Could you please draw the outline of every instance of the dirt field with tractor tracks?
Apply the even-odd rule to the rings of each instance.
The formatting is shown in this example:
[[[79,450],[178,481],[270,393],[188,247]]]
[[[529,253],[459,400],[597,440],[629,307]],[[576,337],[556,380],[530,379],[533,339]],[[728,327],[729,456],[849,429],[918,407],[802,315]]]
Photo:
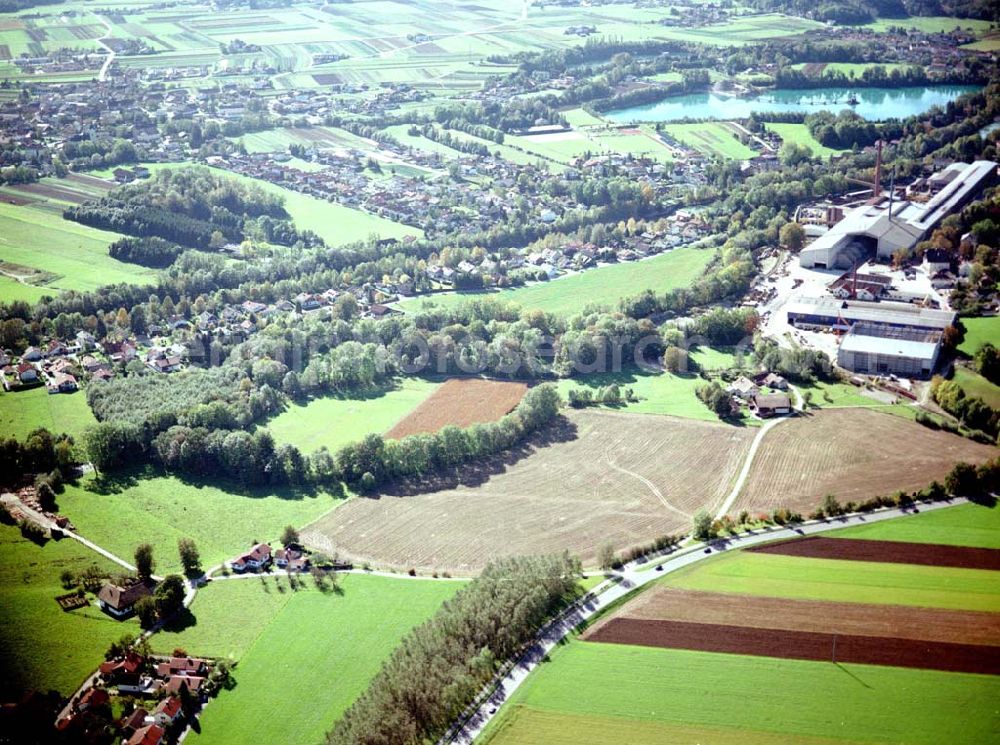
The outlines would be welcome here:
[[[924,488],[933,480],[943,480],[956,462],[963,461],[978,464],[996,456],[997,449],[947,432],[929,429],[902,417],[863,408],[823,410],[781,424],[768,433],[761,445],[742,491],[730,511],[734,515],[745,509],[752,513],[769,512],[774,508],[786,507],[805,514],[819,506],[825,495],[832,494],[842,503],[890,494],[898,490],[912,491]]]
[[[468,379],[453,378],[443,384],[419,406],[397,424],[384,436],[388,439],[400,439],[410,435],[435,432],[449,425],[465,428],[477,423],[497,421],[514,409],[522,399],[528,387],[525,383],[499,381],[472,378]]]
[[[600,546],[609,542],[617,551],[648,542],[659,536],[688,531],[695,511],[716,509],[732,485],[755,433],[752,429],[680,418],[587,411],[571,411],[516,451],[429,482],[397,484],[378,497],[352,499],[303,531],[303,539],[314,547],[378,565],[469,573],[481,569],[492,557],[571,550],[587,565],[593,566]]]

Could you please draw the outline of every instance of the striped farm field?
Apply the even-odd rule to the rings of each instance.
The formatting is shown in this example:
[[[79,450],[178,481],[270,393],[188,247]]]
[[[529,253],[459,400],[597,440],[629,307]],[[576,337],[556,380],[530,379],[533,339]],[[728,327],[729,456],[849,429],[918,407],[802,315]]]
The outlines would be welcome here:
[[[810,536],[773,542],[764,545],[746,549],[747,552],[846,561],[881,562],[899,564],[993,570],[1000,571],[1000,550],[985,548],[935,544],[924,542],[886,541],[857,538],[846,540],[835,537]]]
[[[600,638],[602,629],[613,627],[616,619],[734,625],[745,625],[754,628],[862,635],[884,638],[903,638],[916,641],[951,642],[1000,647],[1000,613],[919,608],[894,605],[802,600],[690,590],[657,585],[638,596],[615,613],[601,619],[583,634],[584,639]],[[785,656],[779,649],[774,656]]]
[[[504,705],[478,742],[491,745],[592,742],[821,743],[843,742],[976,743],[991,739],[998,722],[994,698],[1000,691],[1000,571],[805,558],[736,549],[670,572],[597,617],[587,629],[556,647]],[[875,533],[902,529],[906,536],[928,535],[937,520],[965,531],[976,523],[996,535],[995,509],[969,505],[864,526]]]

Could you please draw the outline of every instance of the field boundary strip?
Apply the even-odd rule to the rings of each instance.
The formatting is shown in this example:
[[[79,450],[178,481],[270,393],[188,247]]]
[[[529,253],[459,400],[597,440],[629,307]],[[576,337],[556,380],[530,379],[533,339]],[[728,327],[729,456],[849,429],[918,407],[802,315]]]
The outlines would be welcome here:
[[[951,567],[969,569],[1000,570],[1000,550],[995,549],[924,543],[916,543],[862,539],[847,539],[810,536],[746,549],[748,552],[791,556],[796,557],[886,563],[895,563],[928,566]]]
[[[589,636],[588,641],[597,642],[779,658],[878,665],[995,675],[1000,674],[1000,648],[993,646],[875,636],[869,636],[666,620],[619,618],[613,619]]]

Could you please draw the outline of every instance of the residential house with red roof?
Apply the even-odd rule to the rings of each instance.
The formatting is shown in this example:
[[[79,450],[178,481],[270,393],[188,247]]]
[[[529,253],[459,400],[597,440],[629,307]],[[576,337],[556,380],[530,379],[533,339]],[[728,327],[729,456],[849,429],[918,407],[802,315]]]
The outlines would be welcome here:
[[[272,562],[272,554],[270,545],[265,543],[255,545],[250,552],[242,555],[230,563],[230,565],[233,571],[240,573],[250,570],[256,571],[267,567]]]

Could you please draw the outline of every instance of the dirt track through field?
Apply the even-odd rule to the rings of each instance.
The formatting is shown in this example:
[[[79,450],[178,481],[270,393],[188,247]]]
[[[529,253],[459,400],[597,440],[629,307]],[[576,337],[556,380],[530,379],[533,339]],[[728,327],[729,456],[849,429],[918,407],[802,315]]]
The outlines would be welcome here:
[[[693,623],[680,621],[615,618],[589,636],[589,641],[794,659],[868,664],[986,674],[1000,674],[1000,647],[946,642],[747,627],[735,625]]]
[[[528,387],[525,383],[486,380],[473,378],[467,379],[452,379],[445,382],[435,392],[384,435],[389,439],[400,439],[410,435],[435,432],[449,425],[465,428],[474,424],[497,421],[514,409],[523,397]]]
[[[804,538],[778,542],[748,549],[751,552],[813,558],[874,562],[894,563],[993,570],[1000,570],[1000,550],[946,545],[857,539],[844,539],[811,536]]]
[[[590,638],[617,618],[652,621],[677,621],[702,624],[729,625],[777,630],[803,631],[853,636],[867,636],[935,642],[951,642],[976,645],[1000,646],[1000,613],[857,603],[802,600],[703,591],[657,586],[646,591],[624,606],[613,616],[600,621],[584,634],[584,638]]]

